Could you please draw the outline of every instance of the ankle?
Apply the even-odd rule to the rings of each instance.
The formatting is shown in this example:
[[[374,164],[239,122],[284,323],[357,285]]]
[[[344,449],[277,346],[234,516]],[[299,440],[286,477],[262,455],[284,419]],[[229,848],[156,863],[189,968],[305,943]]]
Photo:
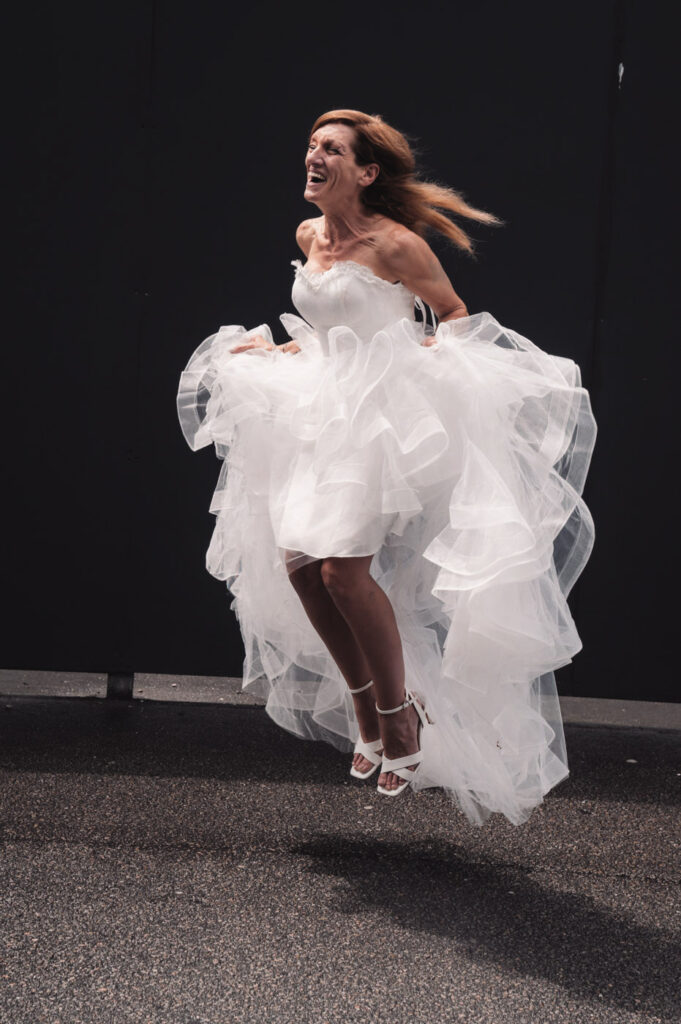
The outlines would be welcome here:
[[[355,714],[361,737],[364,742],[372,742],[380,737],[380,731],[374,701],[373,689],[369,687],[362,692],[352,695]]]
[[[379,701],[375,701],[375,707],[377,712],[381,717],[386,716],[394,717],[395,716],[402,716],[400,715],[412,705],[408,697],[406,689],[405,689],[402,697],[399,702],[390,707],[386,708],[379,707]]]
[[[373,681],[374,680],[370,679],[364,683],[353,686],[348,685],[348,689],[353,697],[366,693],[370,690],[373,685]]]
[[[403,753],[412,752],[403,750],[404,746],[414,747],[417,737],[419,716],[411,705],[407,705],[398,712],[385,716],[378,714],[378,722],[380,733],[389,756],[398,756]]]

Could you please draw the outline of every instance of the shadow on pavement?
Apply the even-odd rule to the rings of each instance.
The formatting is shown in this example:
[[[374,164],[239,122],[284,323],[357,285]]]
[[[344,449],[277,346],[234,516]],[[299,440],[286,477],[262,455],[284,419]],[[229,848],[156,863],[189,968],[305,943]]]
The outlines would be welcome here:
[[[517,865],[472,863],[455,844],[443,842],[413,843],[321,836],[295,846],[292,852],[313,862],[307,868],[314,874],[336,877],[349,885],[351,894],[344,885],[332,910],[351,916],[377,909],[414,934],[416,944],[419,932],[451,939],[472,958],[498,964],[505,973],[538,977],[570,990],[577,998],[678,1021],[679,947],[672,934],[639,924],[629,914],[612,911],[585,895],[548,889]],[[397,952],[408,958],[408,949]]]

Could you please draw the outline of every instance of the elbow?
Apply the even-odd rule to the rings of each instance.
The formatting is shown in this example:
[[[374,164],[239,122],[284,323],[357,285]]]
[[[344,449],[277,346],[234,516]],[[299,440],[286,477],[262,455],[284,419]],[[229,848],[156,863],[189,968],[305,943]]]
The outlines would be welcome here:
[[[469,314],[465,304],[461,303],[452,310],[440,317],[440,322],[463,318],[467,317]]]

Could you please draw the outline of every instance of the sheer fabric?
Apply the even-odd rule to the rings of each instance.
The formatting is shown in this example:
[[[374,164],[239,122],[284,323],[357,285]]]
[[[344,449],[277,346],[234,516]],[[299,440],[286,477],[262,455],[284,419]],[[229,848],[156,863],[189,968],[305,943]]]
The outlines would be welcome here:
[[[370,571],[393,603],[403,643],[407,685],[423,697],[437,725],[429,730],[412,788],[443,787],[471,822],[481,824],[495,811],[518,825],[569,772],[554,673],[580,650],[581,642],[566,600],[592,549],[595,525],[581,496],[595,441],[596,426],[578,366],[570,359],[550,355],[485,312],[437,326],[434,345],[424,347],[425,325],[414,317],[415,297],[401,283],[391,284],[354,261],[338,262],[327,272],[311,272],[296,259],[292,299],[300,315],[282,314],[282,324],[303,350],[297,354],[255,349],[234,355],[229,349],[255,333],[271,339],[270,327],[223,326],[198,347],[181,376],[177,407],[184,437],[194,451],[212,443],[223,464],[210,508],[217,518],[207,557],[207,569],[228,585],[245,644],[243,687],[267,698],[267,711],[278,724],[301,737],[324,740],[349,751],[359,734],[347,686],[305,614],[287,574],[316,559],[374,554]]]

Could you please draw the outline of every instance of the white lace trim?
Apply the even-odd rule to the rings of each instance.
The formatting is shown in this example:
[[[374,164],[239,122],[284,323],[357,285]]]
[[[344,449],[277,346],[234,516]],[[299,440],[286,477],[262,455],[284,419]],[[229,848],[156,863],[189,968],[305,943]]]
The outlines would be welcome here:
[[[390,282],[378,276],[367,266],[351,260],[336,261],[331,267],[323,271],[309,271],[299,258],[291,261],[291,265],[295,267],[296,271],[301,273],[312,287],[319,288],[325,278],[333,274],[338,274],[357,277],[369,283],[374,283],[392,290],[399,288],[411,295],[411,291],[401,282]]]

